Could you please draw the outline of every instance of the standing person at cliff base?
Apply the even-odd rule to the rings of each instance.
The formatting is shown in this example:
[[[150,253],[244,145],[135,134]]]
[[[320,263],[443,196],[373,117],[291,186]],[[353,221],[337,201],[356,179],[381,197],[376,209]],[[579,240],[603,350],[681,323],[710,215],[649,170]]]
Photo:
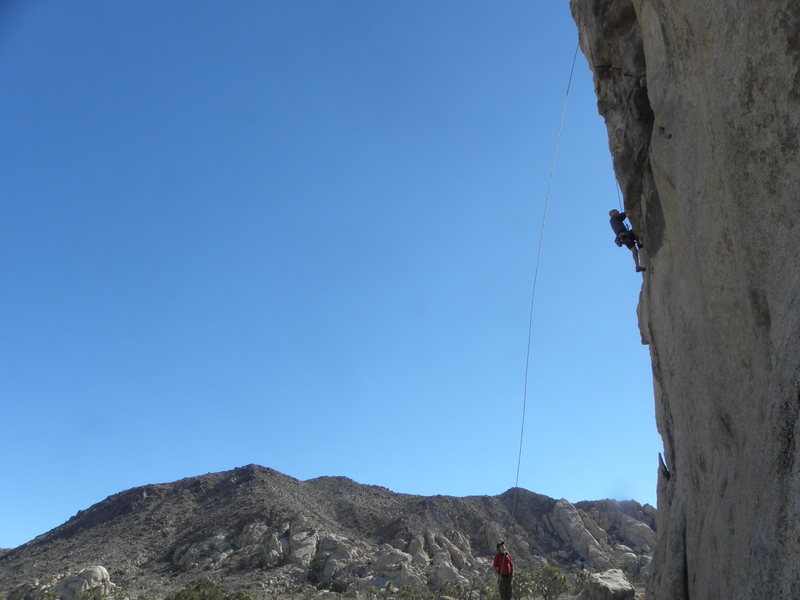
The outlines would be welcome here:
[[[493,567],[498,575],[498,584],[500,600],[511,600],[512,596],[512,586],[513,564],[512,557],[505,549],[504,542],[502,541],[496,545],[497,552],[493,560]]]
[[[638,249],[641,245],[634,231],[626,226],[624,222],[627,213],[621,213],[615,209],[609,211],[611,227],[616,235],[615,242],[619,248],[625,246],[631,250],[636,268],[636,272],[641,272],[646,270],[644,267],[640,266]]]

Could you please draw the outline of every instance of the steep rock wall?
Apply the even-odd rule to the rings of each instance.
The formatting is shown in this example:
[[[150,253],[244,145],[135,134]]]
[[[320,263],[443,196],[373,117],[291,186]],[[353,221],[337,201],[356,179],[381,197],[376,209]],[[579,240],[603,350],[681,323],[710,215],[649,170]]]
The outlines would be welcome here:
[[[708,0],[571,0],[571,9],[579,28],[581,47],[593,71],[600,112],[606,120],[615,171],[624,192],[626,210],[645,245],[644,260],[647,266],[639,303],[639,329],[651,352],[658,427],[664,441],[665,461],[658,469],[658,545],[648,597],[660,600],[800,598],[800,293],[800,157],[800,6],[796,1]]]

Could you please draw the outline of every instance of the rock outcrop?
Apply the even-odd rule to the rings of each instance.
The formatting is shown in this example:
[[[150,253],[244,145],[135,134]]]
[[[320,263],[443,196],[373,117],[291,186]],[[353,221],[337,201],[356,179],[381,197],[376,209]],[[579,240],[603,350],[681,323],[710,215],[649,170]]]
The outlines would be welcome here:
[[[0,595],[36,579],[46,582],[65,570],[78,571],[88,564],[106,564],[119,590],[129,594],[162,597],[200,579],[212,579],[229,589],[244,589],[256,598],[312,586],[336,592],[382,589],[390,582],[397,588],[408,585],[436,590],[449,586],[467,587],[477,581],[491,581],[491,559],[497,539],[506,539],[518,569],[525,570],[547,563],[567,569],[602,570],[613,567],[624,569],[630,578],[641,578],[651,557],[655,509],[632,502],[599,501],[573,504],[518,489],[495,497],[426,497],[397,494],[380,487],[360,485],[346,478],[321,478],[303,482],[252,464],[241,469],[123,491],[76,515],[63,525],[0,557]],[[40,600],[34,595],[12,600]]]
[[[603,570],[611,568],[611,559],[601,543],[605,537],[605,532],[594,523],[590,523],[588,529],[581,515],[573,505],[563,499],[555,503],[555,507],[547,517],[550,524],[562,539],[566,539],[579,556],[592,568]],[[594,530],[594,535],[590,530]]]
[[[107,569],[102,566],[93,566],[82,570],[82,571],[61,577],[55,577],[51,583],[40,583],[37,579],[19,586],[9,591],[8,600],[46,600],[50,599],[65,600],[100,600],[107,597],[114,592],[116,585],[112,583]]]
[[[800,206],[797,195],[800,188],[800,5],[792,0],[777,0],[767,3],[714,0],[571,0],[572,13],[579,27],[581,47],[593,70],[599,110],[606,121],[615,171],[625,195],[625,209],[645,246],[646,271],[639,304],[639,329],[652,357],[658,427],[664,442],[665,457],[658,468],[658,542],[648,596],[660,600],[772,598],[800,599],[800,298]]]
[[[578,597],[578,600],[632,600],[635,596],[635,589],[626,578],[624,573],[618,569],[612,569],[600,573],[590,574],[584,588]]]

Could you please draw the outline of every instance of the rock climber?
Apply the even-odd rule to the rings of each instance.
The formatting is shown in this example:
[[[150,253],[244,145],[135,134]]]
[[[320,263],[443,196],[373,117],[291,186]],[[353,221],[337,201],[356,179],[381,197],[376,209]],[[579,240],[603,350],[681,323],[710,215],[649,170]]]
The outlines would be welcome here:
[[[513,565],[512,557],[505,549],[504,542],[500,541],[496,546],[497,552],[493,560],[493,568],[498,575],[498,585],[500,600],[511,600],[512,596],[512,587]]]
[[[640,266],[638,248],[642,247],[634,231],[628,228],[624,222],[626,216],[626,212],[620,212],[615,209],[609,210],[610,224],[616,236],[615,241],[618,247],[625,246],[631,250],[636,269],[636,273],[646,271],[645,267]]]

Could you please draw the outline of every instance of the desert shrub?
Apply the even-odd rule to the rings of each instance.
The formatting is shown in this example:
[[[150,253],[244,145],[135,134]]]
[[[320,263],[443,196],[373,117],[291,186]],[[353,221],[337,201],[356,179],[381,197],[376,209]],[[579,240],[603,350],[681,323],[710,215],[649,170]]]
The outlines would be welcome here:
[[[377,588],[373,586],[369,586],[365,591],[365,595],[367,599],[368,600],[375,600],[378,596],[378,590]]]
[[[561,595],[567,592],[570,587],[568,579],[565,573],[559,568],[548,565],[545,565],[535,570],[532,574],[532,587],[533,593],[540,596],[545,600],[555,600]]]
[[[305,587],[302,592],[302,596],[303,600],[312,600],[316,596],[318,592],[316,588],[312,587]]]
[[[472,589],[472,584],[466,587],[459,584],[454,584],[447,582],[440,592],[440,596],[445,596],[454,600],[470,600]]]
[[[588,570],[582,569],[573,576],[572,587],[575,592],[579,593],[584,590],[587,586],[590,579],[590,574]]]
[[[215,583],[208,580],[189,585],[174,594],[167,596],[166,600],[252,600],[248,594],[241,592],[226,593]]]
[[[364,595],[367,600],[375,600],[378,596],[378,589],[373,584],[364,591]]]
[[[499,600],[499,592],[497,584],[497,579],[490,574],[490,575],[482,577],[478,576],[471,580],[472,589],[476,590],[479,596],[479,600]]]
[[[433,596],[428,590],[414,585],[407,584],[400,587],[397,591],[397,597],[403,600],[432,600]]]
[[[532,597],[534,593],[534,572],[523,572],[519,571],[514,574],[512,585],[512,598],[515,600],[520,600]]]
[[[332,591],[339,594],[345,598],[356,598],[356,590],[355,586],[351,586],[345,581],[335,579],[330,582],[328,587]]]

